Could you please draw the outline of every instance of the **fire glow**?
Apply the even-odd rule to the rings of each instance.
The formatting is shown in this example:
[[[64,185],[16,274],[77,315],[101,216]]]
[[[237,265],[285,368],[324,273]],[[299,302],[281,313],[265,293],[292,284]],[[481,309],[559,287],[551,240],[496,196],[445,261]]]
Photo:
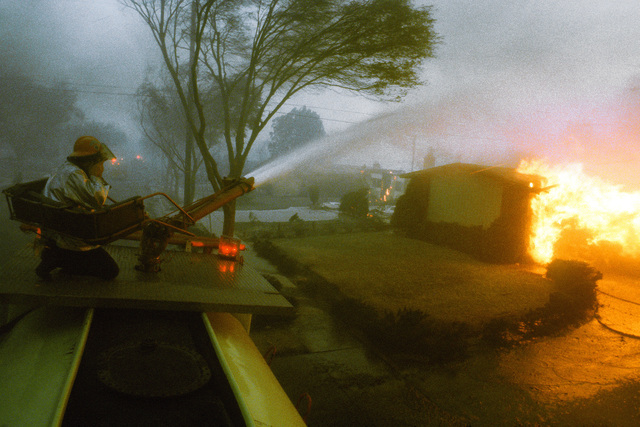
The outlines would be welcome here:
[[[532,200],[532,230],[529,251],[534,260],[542,264],[547,264],[554,258],[567,257],[596,258],[602,261],[617,255],[633,259],[640,259],[640,192],[631,193],[622,191],[621,187],[607,183],[599,178],[586,175],[581,164],[575,164],[560,166],[550,166],[539,160],[521,162],[517,172],[542,176],[547,180],[546,185],[554,187],[542,192]]]

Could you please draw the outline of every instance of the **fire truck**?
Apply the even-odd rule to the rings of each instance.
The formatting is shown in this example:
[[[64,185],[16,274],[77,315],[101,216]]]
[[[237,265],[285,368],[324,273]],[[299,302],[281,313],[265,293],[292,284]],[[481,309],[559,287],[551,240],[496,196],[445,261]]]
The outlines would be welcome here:
[[[0,319],[0,425],[14,426],[159,425],[210,425],[233,426],[273,425],[304,425],[303,418],[287,396],[248,334],[252,314],[291,314],[294,308],[263,276],[242,261],[243,245],[235,238],[224,236],[218,239],[195,236],[187,230],[200,219],[253,188],[253,178],[230,180],[221,190],[184,208],[175,204],[176,210],[163,218],[149,218],[143,204],[149,197],[168,197],[162,193],[132,198],[91,213],[61,204],[40,195],[46,179],[16,185],[5,190],[11,218],[20,222],[22,228],[39,233],[43,228],[104,246],[120,266],[120,274],[114,281],[102,281],[86,277],[58,275],[49,281],[38,281],[34,271],[38,261],[31,246],[17,247],[13,256],[1,261],[0,300],[6,319]]]

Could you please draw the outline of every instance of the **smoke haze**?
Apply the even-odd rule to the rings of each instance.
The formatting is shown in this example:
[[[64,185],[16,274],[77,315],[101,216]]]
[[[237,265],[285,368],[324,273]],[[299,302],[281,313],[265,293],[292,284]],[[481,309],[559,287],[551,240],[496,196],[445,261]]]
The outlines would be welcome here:
[[[640,38],[640,3],[627,1],[562,1],[556,2],[488,0],[473,1],[453,0],[417,1],[431,6],[436,30],[442,39],[435,56],[424,65],[424,87],[414,89],[401,104],[383,103],[333,92],[308,93],[293,99],[283,112],[302,104],[319,113],[335,149],[326,148],[324,156],[341,163],[368,164],[378,161],[384,167],[408,170],[419,167],[427,151],[434,148],[438,164],[459,161],[515,165],[521,157],[542,157],[554,162],[584,162],[586,170],[638,189],[640,183],[636,171],[640,162],[638,151],[640,100],[639,92]],[[63,82],[78,95],[78,104],[90,118],[116,123],[133,136],[137,131],[134,93],[148,69],[159,65],[159,56],[148,29],[136,14],[115,0],[22,0],[5,0],[0,5],[0,53],[3,57],[2,80],[7,85],[6,75],[24,74],[42,85]],[[262,138],[268,137],[268,127]]]

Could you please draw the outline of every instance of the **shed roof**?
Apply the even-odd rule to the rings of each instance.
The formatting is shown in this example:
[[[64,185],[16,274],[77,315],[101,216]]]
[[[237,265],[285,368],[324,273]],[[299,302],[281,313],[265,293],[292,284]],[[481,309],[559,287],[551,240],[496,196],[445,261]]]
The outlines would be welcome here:
[[[501,181],[505,183],[524,187],[534,192],[544,191],[544,178],[540,176],[519,173],[515,168],[496,166],[489,166],[465,163],[458,162],[407,173],[399,176],[410,179],[423,177],[463,175],[480,175]]]

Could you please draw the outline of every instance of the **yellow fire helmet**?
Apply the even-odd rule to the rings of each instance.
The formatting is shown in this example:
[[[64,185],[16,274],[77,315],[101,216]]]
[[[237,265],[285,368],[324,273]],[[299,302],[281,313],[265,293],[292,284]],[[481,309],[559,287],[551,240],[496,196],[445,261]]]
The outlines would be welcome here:
[[[92,136],[82,136],[77,139],[74,145],[74,150],[70,157],[79,158],[95,155],[99,153],[99,157],[100,161],[104,161],[113,159],[116,157],[109,148],[103,143],[102,143],[96,138]]]

